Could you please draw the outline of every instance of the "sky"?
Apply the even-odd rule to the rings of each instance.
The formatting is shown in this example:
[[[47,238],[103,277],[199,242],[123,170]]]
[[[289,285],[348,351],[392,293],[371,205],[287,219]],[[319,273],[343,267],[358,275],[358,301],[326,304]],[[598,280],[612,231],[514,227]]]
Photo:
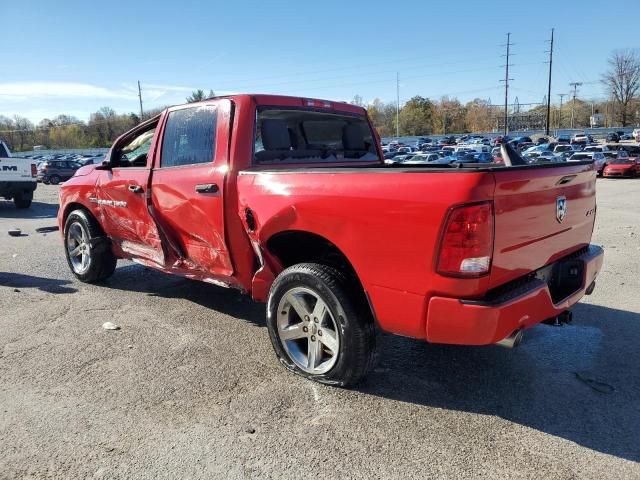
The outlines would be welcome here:
[[[511,32],[510,104],[517,98],[519,103],[541,102],[547,91],[549,35],[555,27],[552,100],[557,103],[559,93],[570,93],[569,82],[583,82],[577,97],[588,100],[606,96],[600,80],[612,50],[640,47],[635,27],[624,18],[637,12],[637,4],[626,0],[615,2],[615,12],[598,1],[565,2],[461,1],[457,2],[328,0],[316,1],[183,1],[112,0],[108,2],[0,0],[3,45],[0,72],[0,115],[22,115],[35,122],[61,114],[73,115],[85,122],[99,107],[108,106],[120,113],[139,112],[137,81],[141,82],[144,109],[182,103],[194,89],[213,90],[218,94],[242,92],[271,93],[349,101],[357,94],[369,103],[375,98],[396,102],[396,74],[399,78],[401,103],[416,95],[437,99],[445,95],[467,101],[477,97],[499,104],[504,103],[504,57],[507,32]],[[619,28],[612,17],[619,13]]]

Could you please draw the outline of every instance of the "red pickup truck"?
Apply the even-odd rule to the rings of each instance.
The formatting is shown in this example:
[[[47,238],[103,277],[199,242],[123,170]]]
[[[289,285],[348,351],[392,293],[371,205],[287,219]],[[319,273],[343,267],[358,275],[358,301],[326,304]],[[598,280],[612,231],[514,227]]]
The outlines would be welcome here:
[[[378,137],[363,108],[339,102],[269,95],[235,95],[169,108],[117,139],[102,165],[83,167],[61,187],[58,219],[70,268],[81,282],[98,282],[114,274],[117,259],[128,259],[164,272],[240,290],[267,304],[267,327],[277,356],[288,369],[322,383],[346,386],[361,380],[371,366],[377,330],[444,344],[483,345],[517,343],[524,330],[545,320],[567,320],[569,308],[592,291],[603,260],[603,249],[590,244],[595,218],[595,172],[592,162],[550,163],[536,165],[466,164],[385,165]]]

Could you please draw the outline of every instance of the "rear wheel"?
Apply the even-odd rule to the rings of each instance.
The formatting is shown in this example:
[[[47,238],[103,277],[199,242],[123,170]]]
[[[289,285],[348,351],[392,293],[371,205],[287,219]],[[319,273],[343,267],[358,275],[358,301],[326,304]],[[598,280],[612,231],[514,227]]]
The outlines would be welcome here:
[[[276,354],[285,367],[302,376],[322,383],[340,386],[349,386],[355,384],[365,376],[372,365],[375,349],[375,330],[369,309],[362,301],[362,294],[344,273],[332,267],[310,263],[295,265],[284,270],[276,279],[270,291],[268,305],[267,324],[271,340]]]
[[[65,253],[70,268],[75,276],[83,282],[91,283],[103,280],[111,276],[115,270],[117,259],[112,252],[108,240],[103,234],[97,221],[84,210],[75,210],[69,214],[65,223],[64,234]]]
[[[53,185],[56,185],[60,183],[60,177],[57,175],[53,175],[49,177],[49,183]]]
[[[33,196],[33,192],[21,192],[14,195],[13,201],[17,209],[25,209],[30,207],[32,202]]]

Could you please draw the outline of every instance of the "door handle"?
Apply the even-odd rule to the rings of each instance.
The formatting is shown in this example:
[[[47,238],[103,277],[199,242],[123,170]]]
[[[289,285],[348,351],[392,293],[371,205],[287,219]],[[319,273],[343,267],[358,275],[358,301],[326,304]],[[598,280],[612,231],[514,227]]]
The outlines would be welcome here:
[[[128,188],[128,190],[134,193],[143,193],[143,188],[139,185],[129,185]]]
[[[198,193],[218,193],[219,189],[217,184],[213,183],[214,184],[199,184],[195,186],[195,191]]]

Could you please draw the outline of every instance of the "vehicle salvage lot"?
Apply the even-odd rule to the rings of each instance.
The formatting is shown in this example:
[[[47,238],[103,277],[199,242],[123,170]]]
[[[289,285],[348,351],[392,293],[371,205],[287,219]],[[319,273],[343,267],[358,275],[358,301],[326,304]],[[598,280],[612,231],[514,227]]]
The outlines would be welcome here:
[[[276,362],[264,323],[264,307],[235,292],[174,277],[123,261],[113,277],[98,287],[75,282],[66,264],[58,233],[36,234],[35,228],[55,225],[57,187],[39,185],[31,210],[16,210],[10,202],[0,202],[0,300],[0,477],[185,478],[189,477],[272,478],[345,477],[424,478],[430,476],[508,478],[640,478],[640,207],[640,180],[598,180],[598,210],[593,242],[605,246],[605,265],[594,292],[574,309],[574,324],[562,327],[539,326],[527,332],[523,344],[516,350],[429,345],[400,337],[380,336],[378,367],[358,389],[350,391],[321,386],[290,374]],[[18,226],[26,236],[9,238],[6,231]],[[122,328],[117,331],[105,331],[101,325],[110,320]]]

